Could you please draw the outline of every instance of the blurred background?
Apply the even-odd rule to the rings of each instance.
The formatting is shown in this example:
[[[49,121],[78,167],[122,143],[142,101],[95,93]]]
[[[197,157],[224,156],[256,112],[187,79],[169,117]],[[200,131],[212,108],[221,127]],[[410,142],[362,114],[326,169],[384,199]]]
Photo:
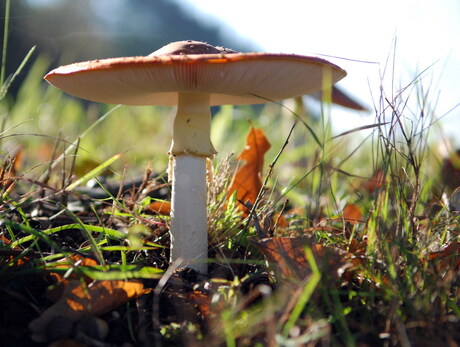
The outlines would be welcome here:
[[[36,55],[43,55],[50,59],[50,66],[84,60],[121,56],[147,55],[169,42],[193,38],[215,44],[230,46],[242,51],[253,50],[257,48],[256,44],[245,40],[236,34],[223,34],[224,28],[214,17],[192,9],[184,3],[167,0],[79,0],[75,1],[61,0],[12,0],[11,5],[7,63],[7,74],[13,73],[32,46],[36,46]],[[24,70],[22,76],[26,75],[28,70]],[[4,23],[0,25],[3,32]],[[5,6],[5,0],[1,3]],[[4,11],[2,7],[2,19]]]
[[[437,133],[448,138],[458,146],[460,123],[460,95],[457,85],[460,78],[460,3],[456,0],[389,0],[385,1],[353,0],[345,2],[339,0],[309,1],[286,0],[282,1],[234,0],[225,2],[209,0],[11,0],[8,45],[6,57],[6,77],[15,71],[31,47],[36,46],[35,52],[10,89],[9,98],[14,99],[24,79],[39,58],[46,62],[45,72],[59,65],[84,60],[121,56],[146,55],[172,41],[193,39],[227,47],[240,51],[262,51],[319,55],[346,69],[349,75],[338,85],[367,107],[367,111],[350,110],[336,106],[331,114],[334,131],[342,131],[373,123],[382,95],[392,101],[396,92],[410,84],[419,73],[419,83],[411,85],[412,94],[407,98],[407,104],[425,102],[441,121],[436,124]],[[3,32],[6,0],[2,0],[0,28]],[[45,87],[47,83],[42,81],[39,87]]]

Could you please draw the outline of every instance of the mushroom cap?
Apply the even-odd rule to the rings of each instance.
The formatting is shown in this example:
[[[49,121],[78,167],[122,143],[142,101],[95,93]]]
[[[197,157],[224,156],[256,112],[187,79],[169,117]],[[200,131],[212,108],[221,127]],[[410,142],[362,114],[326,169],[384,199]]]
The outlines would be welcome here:
[[[48,82],[72,95],[88,100],[105,103],[135,105],[159,105],[166,106],[177,105],[179,92],[211,93],[211,105],[238,104],[254,104],[270,102],[313,93],[331,85],[344,77],[346,73],[343,69],[323,59],[315,57],[287,54],[251,53],[238,53],[228,49],[194,41],[183,41],[170,44],[147,56],[113,58],[89,61],[62,66],[48,73],[45,78]]]

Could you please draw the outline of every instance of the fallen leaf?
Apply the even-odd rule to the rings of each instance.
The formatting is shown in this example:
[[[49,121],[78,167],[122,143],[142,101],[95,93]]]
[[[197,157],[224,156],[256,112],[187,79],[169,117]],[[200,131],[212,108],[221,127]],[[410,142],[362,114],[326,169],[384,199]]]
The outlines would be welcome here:
[[[56,278],[56,282],[61,282],[64,280],[62,275],[58,272],[53,271],[53,269],[59,270],[68,269],[73,266],[95,266],[99,264],[93,259],[88,257],[84,257],[80,255],[70,255],[70,256],[61,260],[57,262],[57,265],[47,267],[51,276]],[[71,275],[70,279],[75,278]]]
[[[70,280],[61,297],[58,301],[46,310],[36,319],[29,323],[29,328],[33,333],[33,337],[35,341],[43,341],[50,323],[63,317],[71,323],[77,322],[85,316],[97,316],[107,312],[125,303],[132,298],[145,294],[148,290],[144,289],[142,282],[138,281],[124,281],[120,280],[106,281],[95,281],[89,284],[76,280]]]
[[[382,169],[377,169],[374,173],[371,178],[367,180],[361,184],[361,190],[364,190],[371,194],[380,189],[383,185],[385,181],[384,172]]]
[[[148,211],[157,213],[161,215],[168,216],[170,215],[171,209],[171,203],[167,201],[154,201],[154,202],[148,205],[145,209]]]
[[[66,279],[61,272],[53,271],[54,270],[63,270],[68,269],[73,266],[94,266],[98,263],[93,259],[79,255],[72,255],[67,258],[63,259],[56,265],[52,267],[47,268],[49,272],[48,274],[54,281],[57,284],[49,287],[47,291],[47,297],[53,301],[57,301],[61,296],[66,287],[69,283],[69,280],[73,280],[79,278],[81,278],[74,273],[72,273]],[[83,278],[88,285],[93,279],[88,278]]]
[[[338,270],[348,265],[347,252],[337,248],[325,246],[321,244],[315,244],[310,239],[303,237],[291,238],[293,237],[274,237],[261,240],[256,244],[269,262],[273,263],[281,276],[285,278],[294,278],[300,280],[305,278],[312,273],[308,260],[305,254],[305,249],[307,246],[311,249],[320,271],[323,270],[332,275],[333,278],[339,278],[341,274]]]
[[[350,240],[350,242],[347,246],[350,253],[363,255],[364,253],[365,255],[368,245],[367,240],[359,242],[354,238]]]
[[[354,204],[346,204],[343,211],[343,217],[345,221],[351,224],[356,224],[362,220],[362,213],[360,207]]]
[[[20,169],[22,165],[22,159],[24,152],[23,148],[21,147],[13,153],[11,157],[7,157],[3,165],[0,169],[0,187],[3,193],[5,192],[10,193],[16,184],[16,180],[15,177]]]
[[[37,146],[34,151],[33,154],[39,162],[47,162],[54,159],[59,157],[62,153],[55,148],[55,145],[49,142],[44,141],[37,145]]]
[[[441,175],[442,181],[449,189],[453,190],[460,186],[460,149],[450,155],[450,157],[444,159],[443,161]]]
[[[3,245],[1,246],[6,245],[10,245],[11,243],[11,241],[3,235],[0,234],[0,241]],[[15,249],[17,248],[19,247],[15,247]]]
[[[202,292],[198,290],[194,290],[194,291],[188,294],[188,300],[194,305],[195,305],[202,316],[207,318],[210,316],[211,312],[211,299],[209,296]]]
[[[431,252],[429,255],[429,259],[432,261],[436,260],[440,265],[440,266],[444,268],[448,268],[453,266],[456,270],[460,270],[460,242],[453,242],[448,245],[440,250],[435,252]]]
[[[264,155],[270,147],[270,144],[261,129],[256,129],[252,127],[246,139],[246,146],[238,158],[246,163],[237,170],[228,191],[228,196],[231,196],[236,190],[236,195],[237,199],[245,203],[248,201],[253,205],[262,187],[262,173],[264,162]],[[249,212],[247,208],[241,205],[242,210],[247,214]]]
[[[281,213],[276,213],[273,218],[274,221],[277,227],[281,228],[285,228],[289,227],[289,222],[285,215]]]
[[[277,227],[277,228],[284,229],[288,228],[291,220],[294,220],[304,215],[305,212],[303,208],[297,207],[292,207],[290,209],[276,213],[273,216],[273,220]],[[279,236],[283,234],[282,233],[277,235]]]
[[[19,256],[24,252],[20,247],[16,246],[12,248],[6,247],[1,246],[9,246],[12,242],[5,236],[0,234],[0,266],[4,266],[6,263],[9,266],[20,266],[24,265],[31,259],[27,256]]]

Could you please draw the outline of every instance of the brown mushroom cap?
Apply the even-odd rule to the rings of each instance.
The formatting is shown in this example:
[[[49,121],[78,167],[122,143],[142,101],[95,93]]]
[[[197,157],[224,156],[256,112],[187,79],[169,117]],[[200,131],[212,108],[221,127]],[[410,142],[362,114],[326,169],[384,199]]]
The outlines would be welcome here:
[[[238,104],[254,104],[286,99],[315,92],[322,89],[326,80],[326,87],[345,77],[346,72],[337,66],[321,58],[287,54],[247,53],[237,53],[227,49],[196,42],[185,41],[168,45],[148,56],[115,58],[90,61],[61,66],[47,74],[45,78],[48,82],[74,96],[97,102],[133,105],[158,105],[169,106],[178,104],[178,92],[211,93],[211,105]],[[201,54],[189,54],[189,52],[198,52]],[[181,44],[190,46],[184,48]]]

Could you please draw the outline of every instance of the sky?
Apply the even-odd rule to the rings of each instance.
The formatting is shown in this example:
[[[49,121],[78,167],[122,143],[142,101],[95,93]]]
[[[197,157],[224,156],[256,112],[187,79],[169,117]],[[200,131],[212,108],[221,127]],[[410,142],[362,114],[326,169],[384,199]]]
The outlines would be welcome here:
[[[443,119],[445,131],[460,145],[460,105],[460,93],[457,85],[460,80],[460,0],[454,0],[315,0],[237,0],[227,1],[205,0],[174,0],[191,9],[199,19],[222,24],[227,28],[223,31],[228,37],[237,35],[253,43],[263,51],[275,53],[292,53],[322,56],[347,70],[348,76],[339,84],[373,110],[373,101],[378,97],[383,74],[383,84],[387,94],[391,96],[392,91],[406,85],[420,72],[429,68],[423,75],[422,84],[425,90],[429,90],[428,98],[434,106],[437,117],[447,114]],[[376,112],[363,113],[338,111],[334,113],[339,128],[372,123]],[[394,69],[391,61],[395,57]]]

